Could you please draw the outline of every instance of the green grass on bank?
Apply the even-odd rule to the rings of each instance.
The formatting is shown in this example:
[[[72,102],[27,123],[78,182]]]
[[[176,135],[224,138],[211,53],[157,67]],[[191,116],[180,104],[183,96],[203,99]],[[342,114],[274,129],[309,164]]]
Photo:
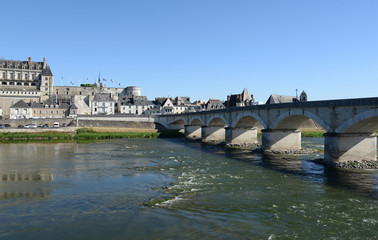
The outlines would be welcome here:
[[[20,132],[12,133],[8,132],[10,133],[0,133],[0,141],[10,141],[37,140],[70,140],[72,139],[72,135],[68,133],[47,132],[35,133]]]
[[[75,140],[80,140],[101,139],[111,139],[132,138],[178,138],[183,136],[183,134],[176,131],[151,132],[97,132],[89,130],[81,130],[79,129],[74,137]]]
[[[36,141],[53,141],[82,140],[110,139],[133,138],[176,138],[183,137],[182,133],[175,131],[151,132],[96,132],[91,129],[84,128],[78,129],[75,136],[71,133],[52,132],[30,133],[26,132],[0,133],[0,142],[17,142],[21,141],[25,142]]]

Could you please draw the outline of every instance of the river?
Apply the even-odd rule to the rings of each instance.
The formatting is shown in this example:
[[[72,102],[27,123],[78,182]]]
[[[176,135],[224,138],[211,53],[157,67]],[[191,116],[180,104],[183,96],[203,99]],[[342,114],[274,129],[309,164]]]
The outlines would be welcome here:
[[[378,239],[378,171],[368,170],[338,170],[308,161],[313,158],[322,157],[322,153],[315,155],[303,155],[295,157],[269,157],[246,150],[238,150],[179,139],[124,139],[103,142],[85,143],[50,143],[0,144],[0,239],[215,239]],[[322,148],[322,138],[303,138],[303,146]]]

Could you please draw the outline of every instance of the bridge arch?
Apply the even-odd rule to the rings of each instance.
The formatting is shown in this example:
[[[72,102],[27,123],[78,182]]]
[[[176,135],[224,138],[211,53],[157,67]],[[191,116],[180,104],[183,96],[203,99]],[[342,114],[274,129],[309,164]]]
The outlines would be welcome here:
[[[311,119],[317,122],[326,132],[330,132],[330,128],[320,117],[313,113],[306,110],[305,110],[295,109],[297,110],[293,110],[287,111],[278,116],[270,125],[269,128],[272,129],[298,129],[305,120]]]
[[[239,127],[237,126],[244,127],[252,127],[258,122],[264,127],[262,128],[267,128],[267,124],[264,122],[260,116],[254,113],[246,113],[235,119],[231,126],[234,127]]]
[[[189,124],[195,126],[200,126],[205,125],[205,124],[202,119],[195,117],[197,118],[193,118],[189,120]]]
[[[187,124],[186,120],[182,118],[181,118],[179,119],[178,119],[174,121],[169,123],[169,125],[183,125]]]
[[[375,109],[368,110],[360,113],[351,118],[340,125],[336,130],[337,133],[373,133],[378,130],[378,108],[373,108]]]
[[[206,125],[209,126],[217,126],[221,127],[230,126],[230,125],[226,119],[222,116],[216,116],[214,117],[209,119]]]

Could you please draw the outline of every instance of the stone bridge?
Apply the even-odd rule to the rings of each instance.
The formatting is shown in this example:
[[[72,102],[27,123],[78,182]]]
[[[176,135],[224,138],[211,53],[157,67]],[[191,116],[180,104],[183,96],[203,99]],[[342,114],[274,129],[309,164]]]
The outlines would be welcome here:
[[[377,138],[374,132],[378,130],[378,98],[363,98],[359,99],[353,99],[318,101],[262,105],[232,108],[175,115],[163,115],[154,117],[155,121],[170,129],[185,129],[185,135],[189,138],[200,138],[204,141],[224,141],[228,143],[257,143],[257,127],[262,127],[262,147],[266,149],[279,150],[296,150],[301,149],[301,125],[309,119],[317,122],[326,132],[324,136],[324,160],[330,163],[358,160],[377,160]]]

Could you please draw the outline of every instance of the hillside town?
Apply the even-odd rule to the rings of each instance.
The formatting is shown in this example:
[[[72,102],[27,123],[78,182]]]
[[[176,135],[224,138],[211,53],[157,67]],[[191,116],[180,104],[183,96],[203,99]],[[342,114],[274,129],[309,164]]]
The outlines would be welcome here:
[[[244,89],[241,94],[230,94],[225,102],[218,99],[210,99],[206,101],[200,100],[192,101],[189,96],[163,97],[158,97],[152,100],[141,94],[141,87],[135,86],[128,86],[124,88],[106,87],[104,83],[106,80],[99,75],[97,81],[93,84],[81,84],[81,86],[54,86],[54,76],[50,67],[44,57],[42,62],[35,62],[29,57],[27,61],[11,60],[0,59],[0,119],[28,119],[51,118],[74,118],[79,115],[149,115],[172,114],[213,110],[234,107],[241,107],[262,104],[262,102],[255,101],[253,95],[249,93],[247,89]],[[302,101],[307,101],[307,96],[304,90],[299,97],[293,96],[271,95],[265,104],[272,104]]]

